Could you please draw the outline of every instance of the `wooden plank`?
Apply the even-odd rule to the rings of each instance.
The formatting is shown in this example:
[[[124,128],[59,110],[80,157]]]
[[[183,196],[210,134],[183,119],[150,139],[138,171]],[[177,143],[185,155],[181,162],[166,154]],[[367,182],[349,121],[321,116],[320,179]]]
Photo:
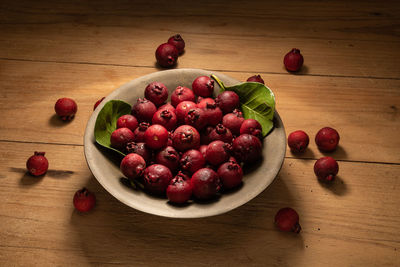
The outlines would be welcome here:
[[[315,146],[314,137],[319,129],[326,126],[336,128],[341,134],[340,148],[332,155],[339,159],[349,160],[400,163],[400,158],[398,133],[400,129],[399,117],[400,97],[399,90],[400,80],[387,80],[284,75],[262,75],[276,95],[277,107],[286,127],[287,134],[300,128],[308,133],[311,139],[310,148],[302,157],[309,158],[318,158],[322,155]],[[92,112],[95,101],[130,80],[155,71],[150,68],[139,68],[74,64],[6,61],[1,61],[0,82],[1,91],[0,106],[3,116],[0,131],[1,139],[34,142],[82,144],[85,125]],[[79,106],[76,118],[70,123],[63,123],[55,115],[53,108],[56,100],[61,97],[73,97]],[[255,73],[225,72],[226,74],[242,81]],[[289,151],[287,156],[293,156]]]
[[[397,179],[400,172],[400,165],[340,162],[339,178],[330,186],[320,184],[314,176],[312,169],[314,161],[287,159],[278,177],[270,187],[256,198],[243,206],[226,214],[209,218],[190,220],[169,219],[145,214],[134,210],[120,203],[105,191],[91,175],[84,161],[82,147],[38,144],[19,144],[3,142],[0,152],[0,172],[1,176],[0,197],[0,237],[2,241],[0,253],[0,265],[16,265],[32,262],[39,266],[53,263],[60,266],[99,264],[142,265],[175,265],[179,262],[192,266],[250,264],[254,265],[305,266],[333,265],[338,266],[395,265],[398,259],[400,217]],[[299,212],[303,229],[300,235],[279,232],[273,225],[273,217],[278,209],[289,205]],[[44,150],[50,162],[50,172],[42,178],[34,178],[24,174],[25,159],[35,150]],[[98,201],[95,209],[89,214],[81,215],[74,211],[71,203],[74,192],[83,185],[95,192]]]
[[[30,3],[11,4],[3,9],[3,18],[0,27],[2,34],[0,38],[0,58],[16,58],[21,59],[72,62],[84,62],[154,67],[155,62],[154,53],[156,47],[177,31],[182,33],[187,43],[186,53],[180,58],[178,67],[184,67],[249,72],[286,73],[282,63],[284,55],[293,47],[300,48],[305,57],[305,65],[301,74],[372,77],[399,78],[400,68],[394,59],[400,56],[398,49],[400,38],[395,30],[400,22],[398,15],[399,5],[383,5],[376,3],[370,3],[360,8],[360,2],[332,4],[328,6],[312,2],[298,3],[283,12],[280,4],[256,4],[261,7],[252,15],[243,16],[238,13],[254,7],[248,3],[237,3],[229,8],[222,8],[217,3],[214,10],[223,10],[223,16],[210,16],[210,7],[201,3],[189,5],[181,12],[185,15],[170,20],[166,14],[181,14],[175,5],[166,6],[163,12],[147,8],[147,2],[137,3],[133,8],[129,2],[119,4],[108,2],[100,3],[93,12],[85,13],[87,6],[68,4],[49,6],[39,5],[35,7]],[[30,6],[29,12],[25,7]]]

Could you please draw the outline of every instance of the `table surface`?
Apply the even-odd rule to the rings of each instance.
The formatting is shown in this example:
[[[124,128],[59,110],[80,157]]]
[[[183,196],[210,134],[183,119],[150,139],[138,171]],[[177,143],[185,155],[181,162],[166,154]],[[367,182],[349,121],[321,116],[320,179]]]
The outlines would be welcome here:
[[[0,12],[0,108],[2,115],[0,127],[0,265],[7,266],[165,265],[206,266],[265,265],[288,266],[379,266],[400,264],[400,137],[400,63],[400,5],[398,1],[292,1],[288,2],[242,1],[97,1],[2,1]],[[132,79],[161,70],[155,63],[154,50],[174,33],[181,33],[186,42],[186,51],[175,68],[198,68],[222,72],[241,81],[259,73],[276,95],[277,107],[288,133],[301,128],[309,134],[311,141],[307,152],[299,156],[287,151],[284,164],[277,178],[265,191],[245,205],[225,214],[208,218],[184,220],[149,215],[125,206],[103,189],[88,169],[83,152],[83,132],[96,101]],[[338,129],[341,137],[340,147],[331,154],[340,164],[339,177],[330,185],[318,183],[313,171],[314,161],[324,155],[315,147],[314,136],[324,125]],[[273,224],[275,212],[286,205],[295,208],[299,213],[302,232],[298,234],[279,232]],[[73,209],[72,200],[74,193],[84,185],[97,195],[97,207],[88,214],[80,214]],[[49,172],[42,178],[33,178],[26,173],[25,162],[34,151],[45,151],[50,164]],[[79,109],[74,121],[68,123],[61,122],[54,113],[54,102],[61,97],[71,97],[77,101]],[[298,74],[290,74],[282,67],[283,56],[293,47],[300,48],[306,62]]]

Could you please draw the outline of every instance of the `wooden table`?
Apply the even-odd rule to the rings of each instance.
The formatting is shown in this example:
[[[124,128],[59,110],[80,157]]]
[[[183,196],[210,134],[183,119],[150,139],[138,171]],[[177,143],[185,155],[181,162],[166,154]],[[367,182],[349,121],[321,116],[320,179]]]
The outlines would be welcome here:
[[[398,1],[293,1],[289,2],[211,1],[89,1],[6,1],[1,2],[0,25],[0,107],[1,111],[0,136],[0,266],[84,266],[88,265],[199,266],[373,266],[400,265],[400,137],[400,51],[400,5]],[[208,218],[187,220],[166,218],[148,215],[125,206],[103,189],[88,170],[83,153],[83,132],[96,101],[132,79],[160,70],[155,64],[154,50],[176,32],[182,34],[186,42],[186,51],[176,68],[198,68],[219,71],[243,81],[255,74],[260,74],[276,94],[277,106],[288,133],[301,128],[310,135],[311,141],[308,151],[299,157],[287,152],[284,165],[277,178],[262,194],[243,206],[225,214]],[[340,167],[339,178],[330,186],[319,183],[313,172],[314,161],[324,155],[315,147],[314,136],[324,125],[336,128],[341,134],[340,148],[330,155],[338,160]],[[303,231],[299,234],[279,232],[272,222],[278,209],[289,205],[298,211]],[[73,209],[72,200],[74,192],[84,186],[95,192],[98,201],[96,208],[90,214],[79,214]],[[51,167],[43,178],[34,178],[26,174],[25,162],[34,151],[45,151]],[[71,97],[78,102],[78,113],[71,123],[61,122],[54,114],[54,102],[61,97]],[[306,62],[299,74],[290,74],[282,67],[283,56],[293,47],[300,48]]]

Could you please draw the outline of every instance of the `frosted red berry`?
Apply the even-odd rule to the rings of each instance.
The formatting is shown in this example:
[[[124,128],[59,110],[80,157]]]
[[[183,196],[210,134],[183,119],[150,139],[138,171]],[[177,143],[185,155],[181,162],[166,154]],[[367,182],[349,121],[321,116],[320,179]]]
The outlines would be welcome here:
[[[223,141],[218,140],[210,143],[207,148],[206,153],[206,161],[215,166],[218,166],[228,160],[230,156],[229,151],[230,153],[230,148],[229,144],[223,142]]]
[[[302,130],[298,130],[289,134],[288,139],[288,145],[293,153],[301,153],[305,151],[308,146],[309,142],[309,138],[307,134],[303,131]]]
[[[218,124],[222,121],[223,114],[221,110],[217,105],[216,103],[214,104],[207,103],[205,108],[204,109],[206,116],[208,124],[214,126]]]
[[[332,181],[336,176],[339,170],[339,166],[336,160],[331,157],[326,156],[328,157],[323,157],[317,160],[314,165],[314,172],[317,177],[322,181]]]
[[[145,89],[145,98],[152,102],[157,106],[160,106],[164,104],[168,97],[168,90],[166,86],[163,83],[159,82],[153,82],[149,84],[148,84]]]
[[[214,82],[210,77],[206,76],[199,76],[193,81],[192,85],[192,89],[196,96],[197,95],[203,97],[209,97],[213,94],[214,88]]]
[[[121,150],[125,149],[126,146],[128,142],[133,142],[134,140],[134,134],[130,129],[126,128],[118,128],[111,133],[110,140],[111,146],[117,149]]]
[[[190,125],[194,127],[198,130],[200,131],[201,130],[206,126],[207,122],[207,118],[205,113],[203,109],[199,108],[191,108],[187,113],[186,117],[185,118],[185,124]]]
[[[73,204],[76,210],[80,212],[88,212],[93,209],[96,203],[96,198],[94,194],[85,188],[82,189],[77,191],[74,195],[73,200]]]
[[[202,168],[193,174],[191,179],[191,183],[193,188],[193,195],[198,199],[202,200],[206,200],[210,199],[215,198],[221,187],[221,183],[218,174],[213,170],[209,168]]]
[[[250,134],[262,139],[262,127],[260,123],[257,120],[253,119],[245,119],[242,124],[240,130],[240,134]]]
[[[133,115],[127,114],[126,115],[122,115],[122,116],[118,118],[117,123],[117,128],[127,128],[131,130],[132,132],[136,129],[138,125],[138,121],[137,120]]]
[[[143,157],[138,154],[134,153],[129,153],[129,154],[125,156],[121,162],[120,167],[121,172],[125,175],[128,179],[133,180],[141,176],[146,167],[146,163]]]
[[[180,86],[178,86],[173,92],[171,95],[171,104],[175,107],[181,102],[186,101],[190,101],[194,102],[195,100],[195,96],[194,92],[190,89],[186,87]]]
[[[294,48],[284,56],[284,65],[287,70],[293,72],[299,71],[303,64],[304,60],[304,59],[299,49]]]
[[[144,136],[145,132],[148,128],[150,125],[149,123],[145,122],[141,122],[135,130],[134,133],[134,140],[136,143],[143,142],[144,142]]]
[[[292,231],[293,232],[298,233],[301,231],[301,227],[299,223],[299,216],[297,212],[293,209],[288,207],[280,209],[276,214],[275,217],[275,225],[282,231],[288,232]]]
[[[166,166],[159,164],[153,164],[146,168],[143,175],[143,180],[145,189],[154,194],[161,195],[165,194],[168,186],[170,182],[173,177],[171,172]]]
[[[234,139],[232,147],[234,157],[241,162],[250,163],[254,162],[258,160],[262,157],[262,145],[259,138],[258,138],[253,135],[247,134],[243,134]]]
[[[139,98],[132,108],[132,114],[136,117],[139,122],[151,122],[154,114],[157,110],[156,106],[152,102],[145,98]]]
[[[168,68],[173,66],[176,64],[178,57],[179,54],[177,48],[173,45],[168,43],[164,43],[157,47],[155,54],[156,58],[156,59],[159,65],[162,67]]]
[[[315,137],[315,141],[318,147],[321,151],[328,152],[334,151],[337,147],[339,143],[340,138],[339,133],[334,129],[329,127],[325,127],[321,129],[320,129],[316,135]]]
[[[218,170],[217,172],[219,176],[222,183],[223,187],[227,189],[231,189],[240,185],[242,181],[243,176],[243,172],[241,166],[235,161],[228,161],[219,166]]]
[[[152,122],[154,124],[159,124],[163,126],[169,131],[175,129],[178,121],[177,118],[176,114],[174,112],[167,108],[163,109],[161,109],[157,110],[155,114],[153,115]]]
[[[48,161],[46,157],[45,156],[45,152],[37,152],[35,151],[33,156],[32,156],[27,160],[26,165],[27,169],[30,174],[34,176],[38,176],[42,175],[46,173],[48,169]]]
[[[184,102],[180,102],[176,107],[176,114],[178,121],[180,124],[184,124],[185,120],[189,111],[189,110],[193,109],[197,107],[197,104],[192,101],[182,101]]]
[[[184,52],[185,44],[185,42],[180,34],[177,34],[172,36],[168,39],[168,43],[173,45],[177,48],[178,52],[179,56],[180,55]]]
[[[171,180],[169,185],[168,186],[166,191],[167,197],[171,203],[181,204],[185,203],[191,198],[192,194],[192,185],[189,177],[180,172]]]
[[[174,172],[178,169],[180,162],[180,157],[177,151],[171,146],[167,146],[156,154],[155,161],[157,163],[163,165],[167,167],[172,171],[170,172]]]
[[[151,149],[160,149],[167,146],[168,138],[168,132],[166,128],[161,125],[157,124],[152,124],[146,131],[144,135],[144,140],[146,145]]]
[[[198,150],[192,149],[187,151],[182,155],[182,156],[180,160],[180,165],[182,169],[183,170],[187,172],[192,174],[198,170],[204,167],[205,163],[205,159],[202,153]]]
[[[191,149],[195,149],[199,148],[200,144],[200,135],[198,131],[192,126],[188,125],[183,125],[179,127],[174,131],[172,139],[173,143],[173,147],[177,149],[179,151],[185,151]]]
[[[219,140],[224,142],[225,143],[231,143],[233,139],[233,136],[230,130],[222,124],[218,124],[213,130],[210,134],[210,136],[209,136],[212,141]]]
[[[55,111],[56,113],[62,120],[67,121],[72,120],[74,117],[77,111],[77,105],[75,101],[73,99],[69,98],[59,98],[55,104]]]
[[[233,134],[237,136],[240,135],[240,128],[244,120],[242,113],[237,109],[236,109],[232,112],[234,113],[229,113],[223,116],[222,123],[225,127],[229,129],[232,133]]]
[[[235,109],[239,107],[240,103],[239,97],[235,92],[231,91],[225,91],[221,93],[220,93],[216,99],[216,104],[217,102],[218,106],[222,111],[225,114],[232,112]]]

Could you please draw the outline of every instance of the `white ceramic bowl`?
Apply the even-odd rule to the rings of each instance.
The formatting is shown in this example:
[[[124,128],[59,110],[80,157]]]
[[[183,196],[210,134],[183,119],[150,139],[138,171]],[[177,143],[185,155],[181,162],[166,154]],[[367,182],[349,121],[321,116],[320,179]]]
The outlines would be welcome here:
[[[277,112],[275,112],[274,123],[275,127],[269,135],[263,140],[263,161],[246,173],[243,179],[243,186],[232,192],[222,195],[218,200],[206,203],[194,203],[181,207],[172,205],[165,199],[154,197],[140,190],[134,190],[122,184],[120,180],[123,176],[119,168],[109,153],[105,152],[95,143],[94,130],[97,115],[105,103],[114,99],[122,100],[132,104],[136,102],[136,98],[143,97],[145,88],[150,82],[157,81],[164,83],[171,93],[177,86],[182,85],[190,88],[193,81],[197,76],[215,74],[227,87],[239,83],[239,81],[220,73],[197,69],[175,69],[156,72],[133,80],[115,90],[102,101],[98,108],[94,111],[87,124],[84,137],[84,151],[87,163],[92,173],[103,187],[118,200],[131,207],[144,212],[162,216],[178,218],[195,218],[211,216],[221,214],[236,208],[246,203],[255,197],[268,187],[277,175],[283,163],[286,147],[286,137],[283,124]],[[218,93],[219,87],[215,82],[215,93]]]

